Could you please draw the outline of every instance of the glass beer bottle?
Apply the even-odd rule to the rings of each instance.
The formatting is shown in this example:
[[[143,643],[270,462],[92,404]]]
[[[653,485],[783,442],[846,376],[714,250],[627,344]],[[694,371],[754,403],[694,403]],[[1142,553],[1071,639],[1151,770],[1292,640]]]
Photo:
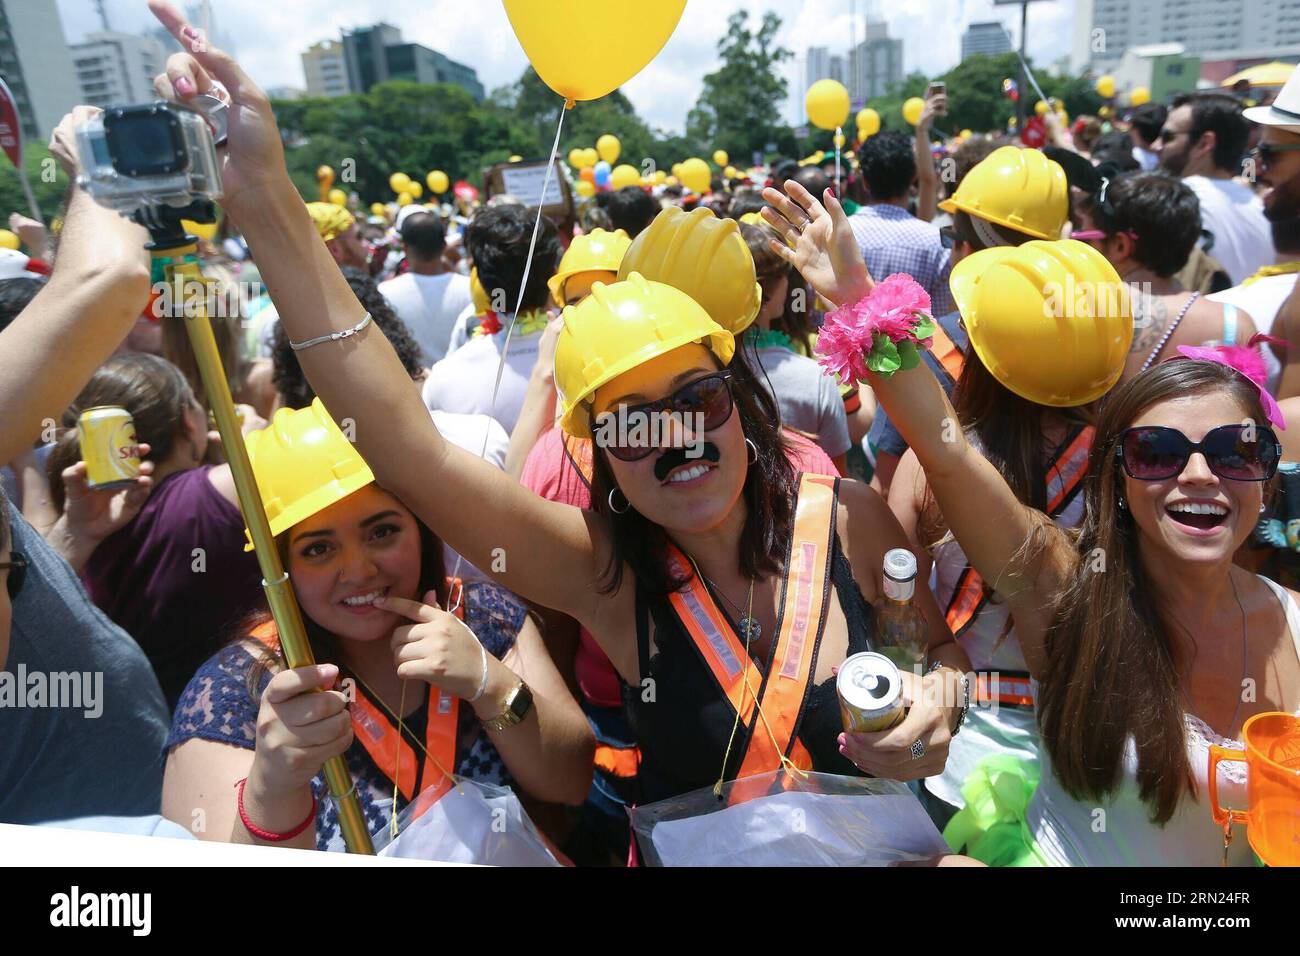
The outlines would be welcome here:
[[[907,549],[892,549],[886,553],[884,560],[884,581],[885,599],[877,608],[878,652],[891,660],[900,670],[924,674],[929,637],[928,626],[919,608],[912,602],[917,572],[916,557]]]

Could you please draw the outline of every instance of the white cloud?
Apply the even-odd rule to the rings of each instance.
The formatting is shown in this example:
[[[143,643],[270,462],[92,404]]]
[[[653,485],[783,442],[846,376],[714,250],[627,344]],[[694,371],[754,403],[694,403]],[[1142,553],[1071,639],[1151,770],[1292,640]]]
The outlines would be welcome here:
[[[499,0],[425,0],[417,4],[401,0],[249,0],[211,0],[219,30],[232,37],[242,66],[263,86],[304,86],[300,52],[315,41],[338,36],[341,30],[384,20],[401,28],[405,39],[423,44],[474,67],[488,90],[515,81],[526,62]],[[680,132],[699,92],[703,77],[718,67],[716,44],[725,32],[727,16],[744,8],[756,23],[767,9],[775,11],[784,21],[777,40],[796,55],[781,68],[791,89],[786,118],[795,123],[802,119],[803,61],[808,46],[826,46],[844,55],[850,46],[850,0],[688,0],[683,20],[657,59],[623,88],[643,118],[653,126]],[[996,19],[1006,22],[1018,42],[1019,7],[994,7],[991,0],[893,0],[878,4],[892,35],[904,39],[905,70],[937,75],[959,60],[961,34],[969,22]],[[1030,4],[1028,53],[1040,64],[1048,64],[1068,51],[1074,0],[1052,0]],[[91,0],[57,0],[70,43],[101,27]],[[143,0],[106,0],[113,29],[135,32],[153,25]],[[857,34],[860,38],[868,0],[857,0]],[[591,15],[615,17],[595,4]]]

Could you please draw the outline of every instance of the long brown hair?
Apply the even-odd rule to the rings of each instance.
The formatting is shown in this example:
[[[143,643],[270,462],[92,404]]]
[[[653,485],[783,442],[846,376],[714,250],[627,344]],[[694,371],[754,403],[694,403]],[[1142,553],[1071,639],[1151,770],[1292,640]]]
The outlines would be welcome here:
[[[1184,792],[1194,793],[1193,777],[1186,751],[1184,714],[1187,710],[1178,675],[1186,659],[1152,582],[1142,566],[1138,546],[1138,531],[1130,514],[1118,506],[1125,484],[1116,453],[1123,433],[1147,408],[1169,399],[1213,392],[1228,392],[1257,421],[1265,421],[1256,391],[1240,374],[1218,363],[1177,359],[1156,366],[1123,384],[1102,401],[1085,487],[1086,515],[1078,541],[1079,564],[1059,603],[1045,638],[1048,666],[1041,682],[1038,704],[1041,733],[1057,778],[1075,799],[1098,798],[1113,792],[1121,780],[1126,743],[1133,738],[1137,757],[1137,777],[1141,798],[1152,811],[1152,821],[1163,825],[1171,819]]]
[[[196,399],[181,371],[165,359],[143,353],[131,353],[110,358],[94,372],[87,384],[61,417],[61,429],[47,463],[47,472],[53,504],[62,513],[65,499],[62,471],[82,458],[77,431],[77,421],[81,411],[98,406],[121,406],[132,415],[137,440],[152,445],[146,460],[160,462],[169,456],[182,429],[183,415]]]

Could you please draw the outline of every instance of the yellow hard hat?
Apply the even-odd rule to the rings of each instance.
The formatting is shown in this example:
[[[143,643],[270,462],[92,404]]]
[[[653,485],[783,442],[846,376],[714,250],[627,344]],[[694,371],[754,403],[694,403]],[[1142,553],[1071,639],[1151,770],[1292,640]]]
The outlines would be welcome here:
[[[561,260],[558,271],[547,283],[557,305],[563,306],[567,304],[564,289],[567,280],[583,273],[594,272],[617,273],[621,262],[631,243],[631,239],[623,229],[617,229],[612,232],[598,228],[589,233],[574,238]]]
[[[1082,405],[1101,397],[1119,380],[1134,332],[1129,290],[1108,260],[1092,246],[1076,240],[1034,241],[1015,247],[997,247],[975,252],[953,266],[949,285],[975,352],[992,375],[1013,393],[1038,404],[1062,407]]]
[[[577,305],[563,309],[563,327],[558,338],[555,359],[555,383],[565,405],[561,425],[569,435],[580,438],[591,438],[588,406],[598,388],[630,370],[683,345],[698,342],[709,348],[723,365],[729,364],[735,348],[733,335],[714,321],[697,302],[680,290],[633,273],[624,281],[594,284],[589,296]]]
[[[245,435],[245,442],[272,534],[277,536],[318,512],[340,501],[375,480],[372,471],[317,398],[307,409],[279,409],[266,428]],[[253,549],[250,536],[245,551]]]
[[[476,267],[472,267],[470,274],[470,288],[472,304],[476,315],[484,315],[492,310],[488,296],[479,279]]]
[[[698,207],[689,213],[674,205],[659,213],[648,227],[636,237],[623,259],[618,278],[623,280],[634,271],[651,281],[667,284],[687,294],[709,314],[716,323],[737,336],[754,321],[762,305],[762,288],[757,282],[752,256],[735,220],[717,218],[709,208]]]
[[[1041,239],[1054,240],[1059,238],[1069,212],[1069,193],[1067,179],[1062,167],[1037,150],[1003,145],[968,171],[954,195],[939,204],[939,208],[951,214],[961,210],[970,215]]]
[[[322,239],[328,241],[346,232],[355,222],[355,218],[345,207],[327,202],[308,202],[306,206],[316,228]]]

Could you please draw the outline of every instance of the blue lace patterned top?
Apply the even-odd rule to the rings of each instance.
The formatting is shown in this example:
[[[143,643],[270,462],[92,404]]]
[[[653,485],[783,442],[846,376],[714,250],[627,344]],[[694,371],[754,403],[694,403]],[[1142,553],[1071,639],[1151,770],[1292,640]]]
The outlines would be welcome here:
[[[272,676],[268,671],[259,682],[257,698],[249,697],[248,674],[260,656],[252,645],[242,641],[228,644],[200,667],[185,689],[176,708],[165,752],[191,739],[204,739],[254,750],[260,695]],[[465,585],[465,621],[489,653],[500,660],[513,646],[528,611],[510,591],[489,582],[472,582]],[[456,773],[470,779],[505,786],[514,783],[495,748],[468,706],[459,709]],[[355,740],[344,755],[371,834],[388,827],[393,809],[393,782],[374,763],[361,743]],[[316,842],[318,850],[345,850],[336,814],[322,772],[311,783],[317,801]],[[423,704],[404,723],[416,740],[423,741],[427,715],[427,693]],[[399,796],[398,813],[407,803]]]

